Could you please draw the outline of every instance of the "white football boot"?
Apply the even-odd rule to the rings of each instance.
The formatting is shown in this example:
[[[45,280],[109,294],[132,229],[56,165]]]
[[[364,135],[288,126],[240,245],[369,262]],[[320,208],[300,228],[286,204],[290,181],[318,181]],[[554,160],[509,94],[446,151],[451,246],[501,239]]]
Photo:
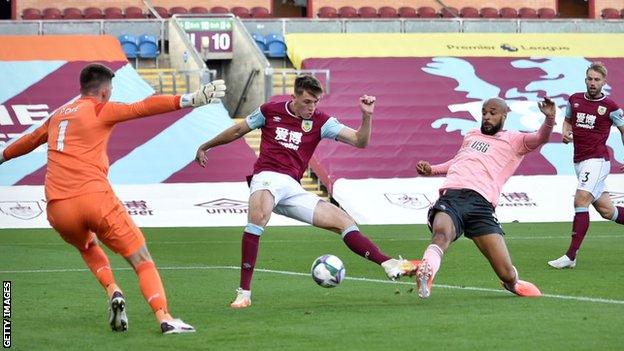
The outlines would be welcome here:
[[[573,268],[576,266],[576,259],[572,260],[566,255],[564,253],[564,255],[557,259],[556,260],[548,261],[548,265],[558,269]]]
[[[128,320],[125,309],[125,299],[120,291],[115,291],[112,296],[109,303],[109,323],[113,331],[123,332],[128,329]]]
[[[195,328],[179,319],[172,319],[172,320],[161,322],[161,330],[163,334],[172,334],[191,333],[195,333]]]
[[[237,288],[236,293],[237,293],[236,297],[234,301],[230,303],[230,307],[232,308],[239,309],[249,307],[251,304],[251,291],[249,290],[244,290],[241,288]]]
[[[414,275],[417,269],[418,265],[420,261],[416,260],[411,261],[403,259],[400,255],[398,259],[390,259],[385,261],[380,264],[384,269],[387,276],[391,280],[395,280],[403,276],[410,276]]]

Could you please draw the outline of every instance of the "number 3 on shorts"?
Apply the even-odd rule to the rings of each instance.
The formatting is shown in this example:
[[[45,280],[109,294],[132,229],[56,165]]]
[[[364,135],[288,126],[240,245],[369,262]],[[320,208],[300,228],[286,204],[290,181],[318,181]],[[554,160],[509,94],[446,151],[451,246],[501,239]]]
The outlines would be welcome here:
[[[581,179],[581,182],[585,183],[586,182],[590,179],[589,178],[590,172],[584,172],[583,179]]]
[[[62,120],[59,124],[59,132],[57,140],[57,148],[56,146],[57,151],[61,151],[62,152],[64,148],[64,142],[66,130],[69,122],[68,120]]]

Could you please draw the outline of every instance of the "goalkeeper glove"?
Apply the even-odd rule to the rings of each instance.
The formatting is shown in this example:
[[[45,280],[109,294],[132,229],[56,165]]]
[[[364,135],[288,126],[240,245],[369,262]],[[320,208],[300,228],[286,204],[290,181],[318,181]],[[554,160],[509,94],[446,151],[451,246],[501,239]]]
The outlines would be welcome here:
[[[221,98],[225,96],[226,86],[224,80],[216,80],[204,85],[202,85],[197,92],[182,95],[180,101],[180,108],[191,107],[197,107],[213,103],[219,103]]]

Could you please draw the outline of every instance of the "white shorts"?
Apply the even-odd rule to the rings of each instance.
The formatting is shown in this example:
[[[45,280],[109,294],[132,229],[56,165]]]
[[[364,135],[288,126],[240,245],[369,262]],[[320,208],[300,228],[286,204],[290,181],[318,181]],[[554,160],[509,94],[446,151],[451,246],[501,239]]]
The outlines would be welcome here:
[[[578,182],[577,189],[587,191],[593,195],[594,200],[597,200],[605,190],[606,186],[606,178],[610,172],[610,162],[600,158],[595,158],[593,159],[588,159],[574,164]]]
[[[295,180],[287,175],[275,172],[267,171],[263,171],[254,175],[250,184],[250,195],[259,190],[269,190],[274,197],[275,201],[273,212],[313,225],[313,218],[315,207],[321,199],[316,195],[308,192]]]

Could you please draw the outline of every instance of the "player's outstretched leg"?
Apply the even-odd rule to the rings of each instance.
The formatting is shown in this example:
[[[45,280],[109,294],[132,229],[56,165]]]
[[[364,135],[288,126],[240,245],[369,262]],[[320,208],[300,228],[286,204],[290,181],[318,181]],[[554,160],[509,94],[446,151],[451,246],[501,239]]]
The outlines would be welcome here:
[[[317,227],[340,233],[344,243],[349,249],[360,256],[365,258],[380,265],[383,269],[388,278],[393,280],[399,278],[404,275],[413,275],[416,269],[416,265],[412,262],[399,257],[399,259],[394,259],[386,255],[368,238],[361,233],[355,222],[346,212],[334,205],[325,201],[318,201],[314,208],[312,224]]]
[[[175,319],[169,314],[165,292],[161,279],[149,252],[144,244],[143,246],[134,253],[129,256],[125,257],[135,270],[143,296],[150,306],[160,324],[161,330],[163,334],[171,334],[195,332],[195,328],[178,319]]]
[[[488,260],[490,264],[501,281],[502,286],[507,290],[519,296],[528,297],[536,297],[541,296],[540,290],[532,283],[525,281],[519,280],[517,270],[512,264],[511,259],[502,235],[497,233],[493,233],[472,237],[472,239],[482,253]]]
[[[446,213],[432,209],[428,215],[431,224],[432,238],[430,245],[425,250],[421,263],[418,266],[416,273],[416,281],[418,289],[418,293],[419,297],[424,299],[429,297],[431,293],[432,285],[435,276],[441,265],[442,258],[446,250],[455,237],[455,226],[451,217]]]

